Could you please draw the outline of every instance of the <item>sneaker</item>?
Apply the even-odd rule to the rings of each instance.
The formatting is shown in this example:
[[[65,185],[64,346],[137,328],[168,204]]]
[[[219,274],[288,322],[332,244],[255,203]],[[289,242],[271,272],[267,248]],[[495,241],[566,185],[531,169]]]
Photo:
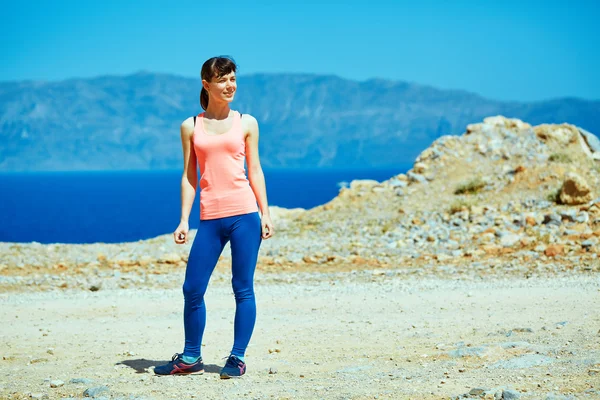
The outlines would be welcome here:
[[[220,373],[220,379],[228,379],[232,377],[239,377],[245,374],[246,370],[246,364],[242,361],[235,355],[230,355],[227,359],[227,361]]]
[[[190,364],[183,362],[182,358],[183,354],[175,353],[172,358],[171,362],[160,366],[156,366],[154,369],[155,374],[159,375],[200,374],[204,373],[204,365],[200,357],[195,363]]]

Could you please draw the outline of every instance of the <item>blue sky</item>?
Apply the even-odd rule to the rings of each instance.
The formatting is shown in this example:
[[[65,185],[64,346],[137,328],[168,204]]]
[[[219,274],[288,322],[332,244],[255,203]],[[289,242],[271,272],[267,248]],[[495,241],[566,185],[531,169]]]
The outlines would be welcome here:
[[[335,75],[354,80],[380,78],[413,82],[442,88],[463,89],[494,99],[528,101],[570,96],[600,100],[600,1],[457,0],[453,1],[302,1],[153,1],[57,1],[4,2],[0,17],[1,81],[26,80],[58,80],[111,74],[124,75],[142,70],[197,77],[204,60],[215,55],[231,54],[240,66],[240,75],[261,72],[300,72]]]

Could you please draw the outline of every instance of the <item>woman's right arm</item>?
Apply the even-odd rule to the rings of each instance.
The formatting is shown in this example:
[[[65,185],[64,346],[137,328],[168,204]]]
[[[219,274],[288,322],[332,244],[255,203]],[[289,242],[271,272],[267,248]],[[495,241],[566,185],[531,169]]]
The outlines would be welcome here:
[[[192,141],[194,127],[192,118],[191,117],[182,122],[180,130],[183,154],[183,171],[181,183],[181,218],[180,223],[177,229],[174,233],[174,239],[177,244],[182,244],[187,242],[187,237],[189,229],[189,217],[195,197],[197,185],[197,161]]]

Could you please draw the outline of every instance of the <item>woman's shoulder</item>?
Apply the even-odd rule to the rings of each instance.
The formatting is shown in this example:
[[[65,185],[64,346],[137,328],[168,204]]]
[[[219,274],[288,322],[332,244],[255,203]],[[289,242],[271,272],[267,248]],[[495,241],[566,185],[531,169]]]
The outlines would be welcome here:
[[[181,134],[184,134],[190,137],[193,133],[195,125],[195,116],[190,116],[183,121],[180,126]]]
[[[250,114],[246,113],[240,113],[241,115],[242,126],[248,130],[258,126],[258,122],[256,118]]]

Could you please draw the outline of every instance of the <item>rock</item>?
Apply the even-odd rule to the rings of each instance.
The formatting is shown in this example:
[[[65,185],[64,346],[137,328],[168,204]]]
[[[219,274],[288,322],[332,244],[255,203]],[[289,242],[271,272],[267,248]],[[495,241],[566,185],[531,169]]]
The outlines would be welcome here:
[[[428,168],[428,167],[425,163],[419,162],[415,164],[413,168],[413,171],[418,174],[423,174]]]
[[[558,143],[562,145],[567,145],[574,142],[578,139],[579,133],[576,127],[568,124],[563,124],[559,125],[555,124],[541,124],[533,128],[535,133],[537,137],[546,142],[549,141],[553,141]]]
[[[427,179],[422,175],[409,171],[407,174],[408,179],[413,182],[423,183],[427,183]]]
[[[30,393],[30,398],[35,399],[49,399],[49,396],[47,394],[39,393],[32,393],[31,395]]]
[[[579,128],[578,129],[580,134],[581,134],[585,141],[588,147],[593,154],[597,154],[600,155],[600,139],[596,136],[589,132],[583,129]],[[600,159],[595,157],[594,157],[596,159]]]
[[[582,223],[587,223],[589,220],[589,214],[586,212],[582,212],[575,217],[575,222]]]
[[[106,386],[96,386],[98,387],[89,388],[84,391],[83,395],[87,397],[93,397],[93,398],[97,397],[101,394],[109,391],[109,388]]]
[[[480,388],[474,388],[469,391],[469,395],[474,396],[480,396],[484,394],[488,389]]]
[[[512,390],[503,390],[502,395],[502,400],[515,400],[520,398],[520,393],[516,391]]]
[[[545,250],[544,249],[544,254],[549,257],[555,257],[555,256],[564,254],[564,246],[559,244],[552,244],[548,246],[547,246]]]
[[[50,383],[50,387],[52,388],[56,388],[60,387],[64,385],[64,382],[60,380],[52,380]]]
[[[448,355],[453,358],[462,357],[478,356],[480,357],[484,355],[486,348],[482,346],[474,347],[469,347],[463,346],[455,350],[448,352]]]
[[[515,234],[506,234],[501,237],[500,244],[504,247],[511,247],[520,241],[520,236]]]
[[[523,332],[532,333],[533,331],[533,329],[528,327],[529,328],[513,328],[512,330],[516,332]]]
[[[515,174],[518,174],[526,171],[526,167],[525,167],[521,165],[520,165],[516,167],[514,171]]]
[[[582,177],[572,172],[570,172],[565,175],[565,179],[561,188],[559,196],[560,202],[567,205],[574,205],[583,204],[589,202],[593,199],[593,194],[589,185]]]
[[[272,366],[269,370],[269,374],[277,374],[278,370],[277,372],[277,368],[273,367]]]
[[[571,396],[557,395],[553,393],[547,393],[545,400],[574,400],[575,398]]]
[[[581,244],[582,248],[589,251],[589,249],[590,251],[593,245],[594,247],[597,243],[597,239],[593,238],[594,239],[589,239],[582,242]]]
[[[89,384],[93,383],[93,380],[92,380],[85,378],[74,378],[69,381],[69,383],[74,384]]]
[[[494,126],[502,127],[507,128],[526,129],[531,128],[531,125],[520,120],[515,118],[507,118],[503,116],[500,115],[484,118],[484,124]],[[470,129],[475,129],[475,126],[474,126]],[[469,130],[469,127],[466,128]],[[478,124],[471,124],[476,125]]]
[[[543,224],[551,225],[560,226],[562,225],[562,221],[561,217],[557,214],[556,213],[552,213],[550,214],[546,214],[544,217]]]
[[[93,283],[89,285],[89,290],[93,292],[100,290],[102,286],[102,282],[100,281]]]

